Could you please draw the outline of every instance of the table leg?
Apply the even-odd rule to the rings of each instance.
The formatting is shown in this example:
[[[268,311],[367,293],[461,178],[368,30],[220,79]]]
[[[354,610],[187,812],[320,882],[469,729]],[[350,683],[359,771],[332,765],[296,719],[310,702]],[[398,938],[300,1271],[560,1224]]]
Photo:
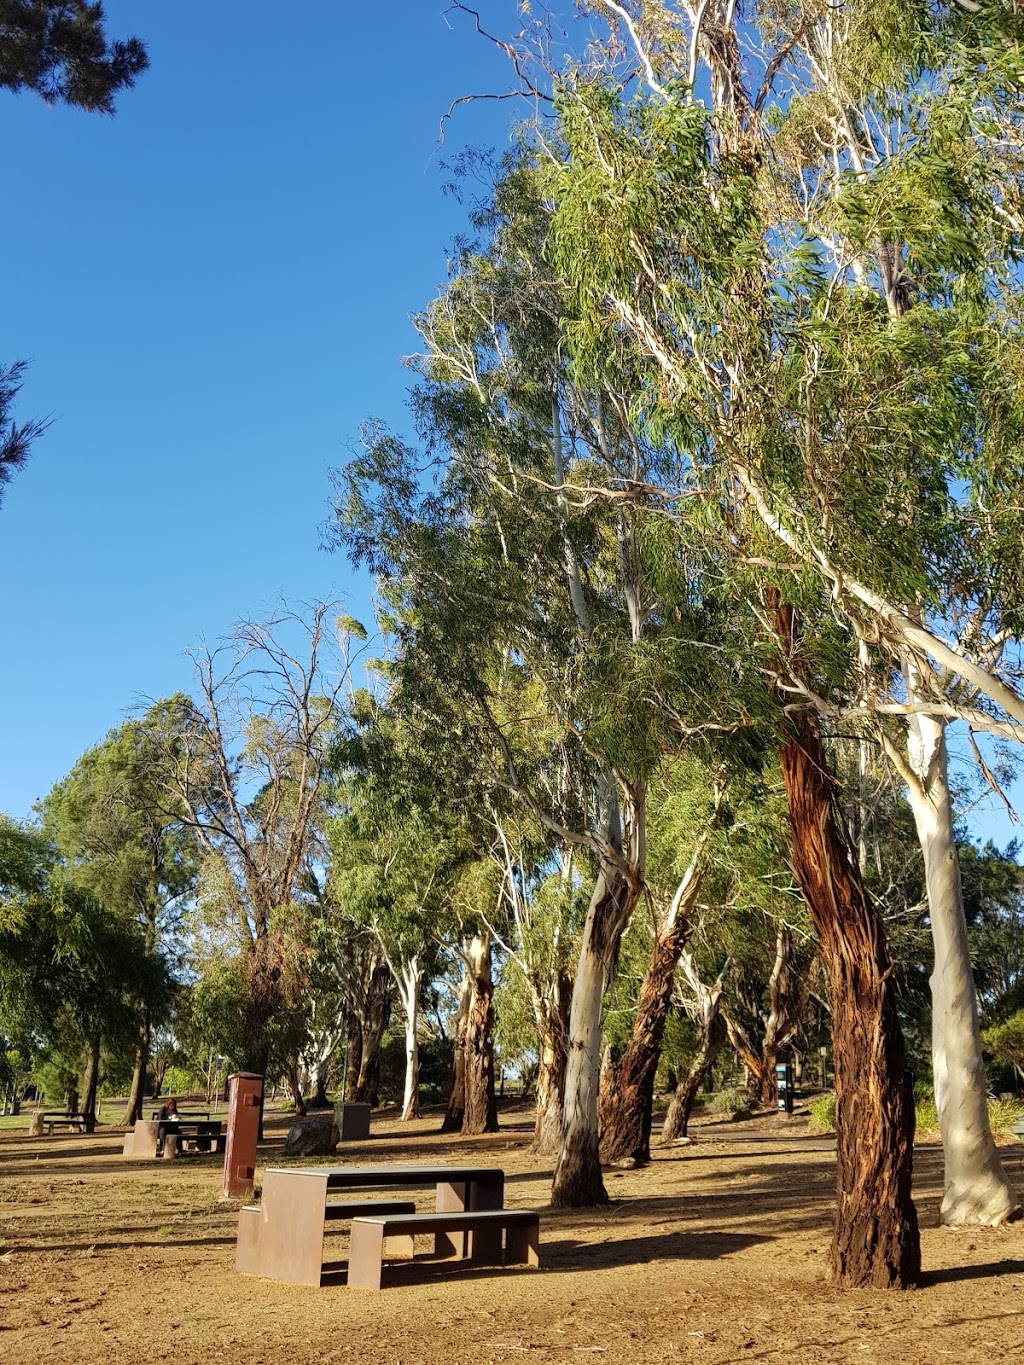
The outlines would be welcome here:
[[[502,1264],[502,1231],[500,1226],[475,1230],[469,1234],[466,1253],[472,1260],[485,1264]],[[504,1174],[500,1172],[493,1178],[472,1182],[468,1207],[472,1210],[500,1209],[504,1207]]]
[[[383,1224],[355,1219],[352,1225],[350,1244],[347,1285],[351,1288],[381,1289],[381,1282],[384,1236]]]
[[[281,1172],[267,1172],[262,1195],[262,1225],[259,1232],[256,1273],[261,1276],[318,1287],[321,1282],[327,1178]]]
[[[436,1212],[461,1212],[467,1208],[467,1183],[438,1183],[436,1193]],[[468,1253],[468,1234],[464,1232],[440,1232],[435,1234],[435,1256],[441,1258],[465,1258]]]

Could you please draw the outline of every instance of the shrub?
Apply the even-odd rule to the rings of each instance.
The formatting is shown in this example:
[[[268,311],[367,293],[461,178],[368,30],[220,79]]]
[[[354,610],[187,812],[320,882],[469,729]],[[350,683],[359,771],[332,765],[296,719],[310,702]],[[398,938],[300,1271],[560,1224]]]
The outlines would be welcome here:
[[[835,1132],[836,1108],[835,1093],[828,1093],[819,1096],[810,1102],[809,1106],[810,1122],[810,1128],[812,1132],[823,1134]]]
[[[714,1094],[707,1099],[706,1108],[710,1111],[717,1114],[728,1114],[734,1119],[750,1117],[749,1100],[744,1089],[737,1087],[733,1087]]]

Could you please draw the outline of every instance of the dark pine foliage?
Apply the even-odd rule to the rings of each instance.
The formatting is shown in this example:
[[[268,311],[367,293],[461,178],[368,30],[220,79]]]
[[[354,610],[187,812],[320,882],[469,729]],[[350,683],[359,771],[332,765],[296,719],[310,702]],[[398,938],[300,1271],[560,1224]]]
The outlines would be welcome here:
[[[148,65],[146,49],[138,38],[108,41],[104,29],[105,18],[102,3],[87,3],[83,0],[0,0],[0,87],[16,92],[32,90],[49,103],[63,103],[90,111],[113,114],[115,94],[131,86]]]
[[[24,363],[20,361],[6,367],[0,364],[0,502],[2,502],[5,486],[20,465],[25,462],[32,443],[44,430],[48,423],[39,421],[29,421],[19,425],[14,421],[11,411],[20,386],[24,371]]]

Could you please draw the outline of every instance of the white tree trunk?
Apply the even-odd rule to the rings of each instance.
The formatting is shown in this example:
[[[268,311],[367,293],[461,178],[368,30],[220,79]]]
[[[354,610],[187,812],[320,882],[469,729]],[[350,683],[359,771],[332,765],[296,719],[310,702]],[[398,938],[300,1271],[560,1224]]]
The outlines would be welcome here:
[[[405,1016],[406,1058],[406,1068],[402,1120],[409,1120],[419,1116],[418,1018],[418,1008],[422,969],[417,958],[413,958],[403,965],[398,983]]]
[[[997,1225],[1006,1222],[1019,1206],[997,1154],[989,1125],[986,1076],[983,1065],[976,994],[971,965],[948,781],[948,758],[944,720],[918,714],[909,721],[908,752],[914,781],[909,784],[910,800],[923,857],[934,951],[934,967],[930,982],[932,998],[932,1052],[935,1095],[944,1155],[945,1185],[940,1217],[946,1225],[976,1224]]]
[[[629,886],[621,871],[602,863],[595,885],[583,933],[570,1013],[561,1141],[553,1182],[552,1203],[555,1207],[579,1207],[608,1201],[602,1179],[599,1156],[598,1101],[600,1070],[601,1021],[604,992],[611,975],[620,940],[640,892],[639,886]]]
[[[598,1112],[597,1105],[599,1085],[602,999],[607,982],[607,975],[599,956],[584,945],[575,979],[569,1026],[569,1040],[558,1167],[571,1161],[575,1166],[600,1170],[598,1154]]]

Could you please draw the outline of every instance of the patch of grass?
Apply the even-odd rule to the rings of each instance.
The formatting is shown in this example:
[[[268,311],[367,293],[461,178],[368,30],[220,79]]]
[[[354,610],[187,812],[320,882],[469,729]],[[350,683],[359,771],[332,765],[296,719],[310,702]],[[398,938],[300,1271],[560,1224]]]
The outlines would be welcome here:
[[[918,1134],[924,1133],[933,1134],[938,1132],[939,1124],[936,1104],[933,1097],[918,1098],[915,1106],[916,1122],[916,1129]]]
[[[1013,1124],[1024,1118],[1024,1103],[1017,1100],[998,1100],[990,1098],[989,1103],[989,1111],[990,1123],[994,1134],[1008,1138],[1018,1136],[1011,1131]]]
[[[1024,1102],[997,1100],[990,1097],[988,1103],[990,1123],[994,1135],[1006,1138],[1015,1136],[1011,1131],[1013,1124],[1024,1117]],[[820,1096],[809,1103],[810,1131],[818,1133],[830,1133],[835,1131],[836,1105],[834,1093]],[[939,1133],[939,1123],[936,1104],[932,1094],[918,1094],[915,1107],[916,1129],[918,1134],[931,1136]]]
[[[156,1235],[161,1236],[170,1236],[173,1232],[173,1228],[169,1225],[161,1225],[156,1230]]]
[[[836,1102],[834,1093],[827,1093],[817,1097],[809,1103],[809,1125],[811,1132],[819,1134],[828,1134],[835,1131],[836,1108]]]

